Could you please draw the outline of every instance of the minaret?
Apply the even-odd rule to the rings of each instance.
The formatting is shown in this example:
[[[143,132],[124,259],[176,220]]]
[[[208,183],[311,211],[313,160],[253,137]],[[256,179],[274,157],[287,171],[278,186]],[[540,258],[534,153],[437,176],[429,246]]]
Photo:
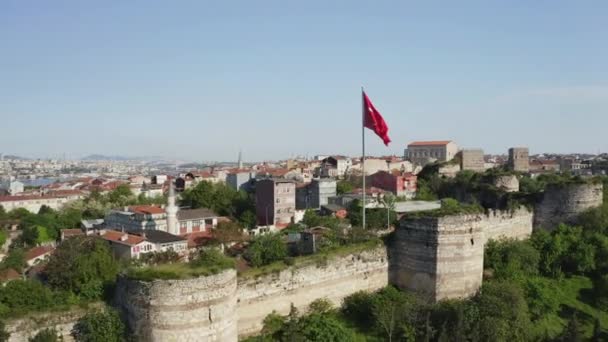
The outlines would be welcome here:
[[[178,222],[177,216],[178,208],[175,203],[175,193],[174,188],[173,181],[169,181],[170,185],[168,199],[168,204],[166,208],[167,220],[167,232],[175,235],[179,235],[179,231]]]
[[[242,169],[243,168],[242,155],[242,150],[239,150],[238,161],[238,169]]]

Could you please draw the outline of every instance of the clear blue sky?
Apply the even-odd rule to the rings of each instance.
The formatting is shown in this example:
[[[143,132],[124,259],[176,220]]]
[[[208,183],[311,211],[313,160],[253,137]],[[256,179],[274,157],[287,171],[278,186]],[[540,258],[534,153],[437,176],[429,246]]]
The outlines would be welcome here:
[[[130,155],[157,155],[197,160],[234,160],[242,147],[246,160],[276,159],[299,154],[338,153],[354,155],[360,153],[360,85],[364,87],[389,124],[392,143],[388,149],[369,131],[368,148],[371,154],[401,154],[408,141],[426,139],[453,139],[462,147],[482,147],[488,152],[504,152],[511,145],[528,145],[532,152],[608,152],[608,1],[485,1],[320,1],[153,1],[149,0],[83,1],[39,1],[5,0],[0,2],[0,151],[32,156],[80,156],[91,153]]]

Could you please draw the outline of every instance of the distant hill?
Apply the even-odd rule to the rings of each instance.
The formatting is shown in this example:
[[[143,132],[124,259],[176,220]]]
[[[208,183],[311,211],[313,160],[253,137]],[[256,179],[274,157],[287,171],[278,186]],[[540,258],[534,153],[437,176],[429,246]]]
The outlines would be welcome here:
[[[81,160],[88,161],[124,161],[131,160],[154,161],[161,160],[164,158],[156,156],[138,156],[134,157],[120,156],[110,156],[98,154],[93,154],[85,157],[81,158]]]
[[[7,160],[11,159],[12,160],[29,160],[29,158],[22,157],[14,155],[4,155],[4,159]]]

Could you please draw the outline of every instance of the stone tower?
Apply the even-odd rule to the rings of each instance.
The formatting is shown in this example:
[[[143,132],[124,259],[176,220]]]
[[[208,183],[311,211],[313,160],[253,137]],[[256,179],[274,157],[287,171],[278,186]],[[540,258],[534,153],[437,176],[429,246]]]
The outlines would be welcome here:
[[[168,200],[168,204],[166,208],[167,220],[167,232],[175,235],[179,235],[179,231],[177,215],[178,209],[175,202],[175,193],[174,188],[173,181],[169,181],[170,184]]]
[[[509,153],[508,164],[509,169],[516,171],[525,172],[529,172],[529,151],[527,147],[514,147],[509,149]]]

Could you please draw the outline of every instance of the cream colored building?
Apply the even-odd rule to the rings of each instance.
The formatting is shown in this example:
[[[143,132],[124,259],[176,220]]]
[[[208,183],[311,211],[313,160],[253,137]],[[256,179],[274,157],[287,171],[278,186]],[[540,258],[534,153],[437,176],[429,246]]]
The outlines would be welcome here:
[[[404,157],[416,164],[423,165],[437,161],[443,162],[452,160],[458,152],[458,146],[452,141],[417,141],[409,144],[408,147],[405,151]]]

